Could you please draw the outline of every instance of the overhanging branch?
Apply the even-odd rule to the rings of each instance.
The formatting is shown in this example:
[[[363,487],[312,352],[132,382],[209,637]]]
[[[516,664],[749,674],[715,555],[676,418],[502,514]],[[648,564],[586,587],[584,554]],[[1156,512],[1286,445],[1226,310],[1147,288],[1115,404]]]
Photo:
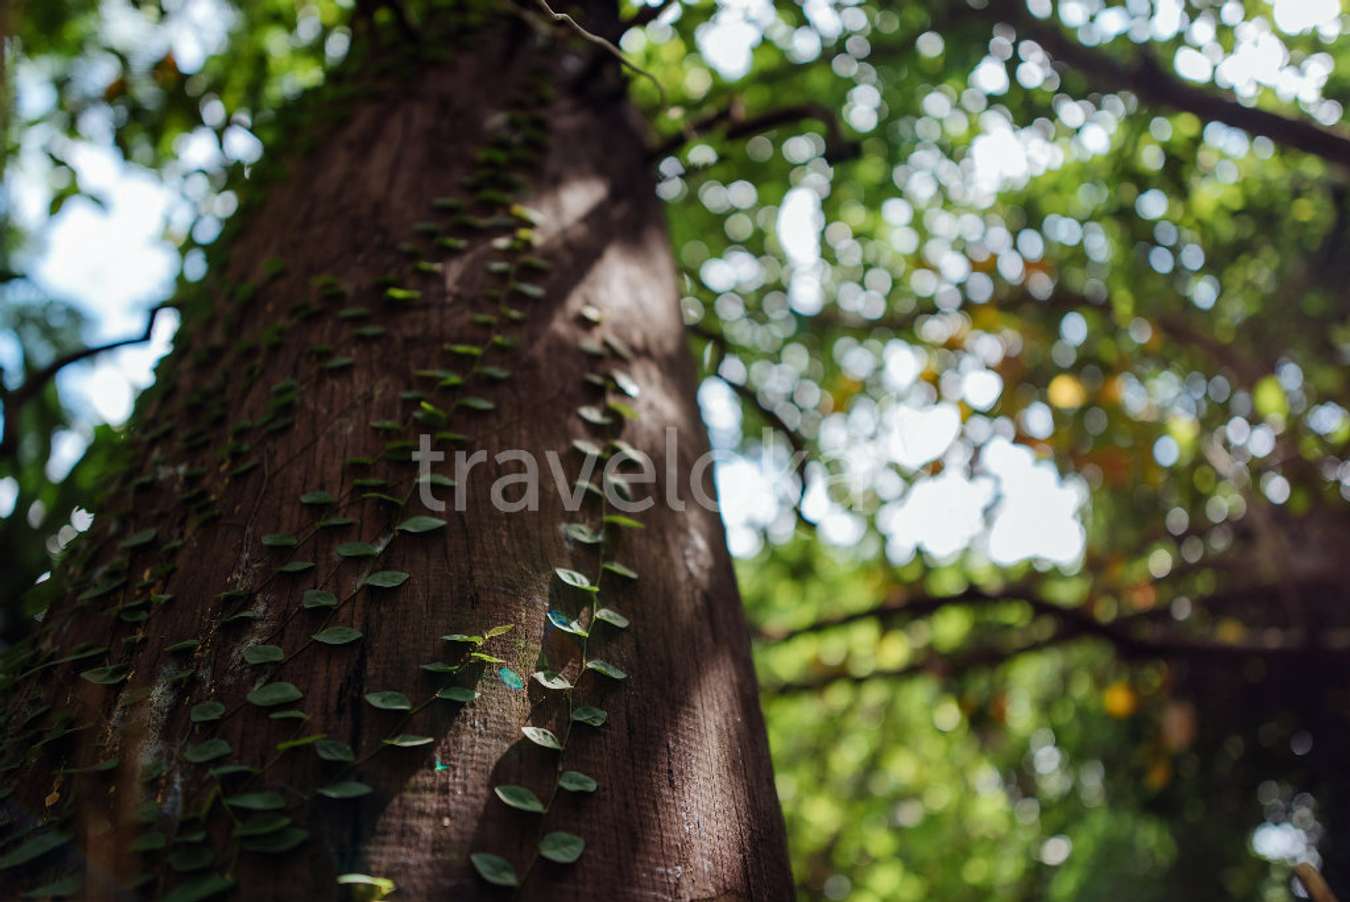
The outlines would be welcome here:
[[[140,335],[125,338],[73,351],[59,357],[46,366],[33,373],[17,388],[7,391],[0,387],[0,400],[3,404],[4,423],[3,435],[0,439],[0,458],[12,455],[17,449],[17,437],[18,417],[23,407],[36,396],[66,367],[109,351],[150,341],[158,314],[172,305],[162,304],[151,308],[144,332]]]
[[[826,131],[826,161],[835,164],[855,158],[860,152],[860,145],[845,136],[835,112],[825,105],[811,102],[782,107],[753,116],[747,117],[740,101],[734,98],[730,103],[690,124],[681,131],[649,151],[649,159],[659,159],[673,153],[690,141],[713,130],[724,127],[724,137],[733,140],[762,133],[778,127],[806,120],[814,120],[822,124]]]
[[[1090,48],[1071,39],[1055,26],[1041,23],[1027,13],[1020,0],[1000,0],[992,9],[1015,25],[1021,37],[1031,38],[1053,57],[1081,72],[1100,91],[1128,90],[1150,103],[1192,113],[1207,121],[1218,121],[1350,168],[1350,134],[1324,127],[1310,120],[1294,118],[1258,108],[1245,106],[1233,99],[1210,90],[1187,84],[1170,75],[1146,50],[1137,47],[1130,49],[1135,62],[1127,64],[1100,50]]]

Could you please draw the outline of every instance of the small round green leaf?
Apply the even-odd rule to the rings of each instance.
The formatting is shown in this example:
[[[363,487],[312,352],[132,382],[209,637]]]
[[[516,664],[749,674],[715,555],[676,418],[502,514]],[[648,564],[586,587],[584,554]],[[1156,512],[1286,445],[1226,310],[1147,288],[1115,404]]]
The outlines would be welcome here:
[[[341,741],[329,739],[320,739],[314,745],[316,754],[323,760],[342,763],[351,763],[355,761],[355,755],[352,747]]]
[[[279,548],[295,547],[299,544],[299,540],[295,535],[286,533],[273,533],[263,535],[261,541],[264,546]]]
[[[601,608],[596,611],[594,616],[596,620],[603,621],[621,629],[627,628],[631,622],[625,617],[612,609],[606,608]]]
[[[604,710],[591,706],[583,705],[575,708],[572,712],[571,719],[595,727],[600,727],[607,721],[607,714]]]
[[[262,644],[256,644],[246,647],[243,653],[243,657],[246,663],[252,665],[258,665],[282,661],[286,655],[279,646]]]
[[[349,644],[362,638],[363,634],[359,631],[345,626],[332,626],[315,634],[311,637],[316,641],[326,645],[337,646]]]
[[[539,845],[539,851],[541,856],[556,863],[569,864],[578,860],[585,848],[585,841],[579,836],[563,831],[554,831],[542,836]]]
[[[596,791],[598,784],[593,778],[579,771],[569,770],[562,773],[559,777],[558,784],[560,788],[572,792],[579,792],[590,793]]]
[[[364,584],[378,588],[393,588],[401,585],[408,580],[409,576],[408,572],[390,570],[374,572],[367,577]]]
[[[328,798],[337,799],[345,799],[356,798],[370,794],[374,790],[368,785],[358,781],[344,781],[317,789],[319,794]]]
[[[411,517],[398,525],[397,530],[401,532],[416,534],[424,533],[439,529],[446,525],[446,521],[439,518],[424,515]]]
[[[226,706],[221,702],[214,700],[210,700],[194,705],[190,711],[190,720],[195,723],[204,723],[219,720],[226,711]]]
[[[555,568],[555,572],[560,579],[565,583],[570,586],[587,591],[598,591],[598,587],[593,586],[587,576],[577,571],[565,568]]]
[[[285,807],[285,799],[277,792],[271,790],[258,792],[242,794],[225,798],[224,802],[231,807],[251,811],[272,811],[279,810]]]
[[[363,542],[349,542],[336,545],[335,552],[339,557],[348,558],[376,557],[379,553],[379,549],[374,545]]]
[[[627,673],[615,666],[605,661],[598,659],[591,659],[586,662],[586,668],[594,671],[609,678],[617,680],[623,680],[627,678]]]
[[[293,684],[288,682],[271,682],[263,685],[251,692],[246,697],[247,701],[256,706],[263,707],[272,707],[297,701],[303,697],[303,693]]]
[[[413,705],[407,696],[400,692],[389,690],[366,693],[365,699],[370,705],[381,710],[400,711],[410,711]]]
[[[517,785],[501,785],[494,788],[494,792],[506,805],[519,810],[534,813],[542,813],[546,810],[544,804],[534,792],[525,787]]]
[[[304,592],[302,599],[302,604],[305,609],[326,608],[332,608],[338,606],[338,600],[334,593],[316,589],[309,589]]]
[[[537,745],[554,750],[561,750],[562,746],[557,736],[547,729],[535,726],[525,726],[521,728],[526,738]]]
[[[218,738],[212,738],[200,743],[188,746],[183,753],[183,759],[190,763],[204,763],[215,760],[230,754],[232,750],[231,745],[225,740]]]
[[[471,861],[478,874],[487,882],[498,886],[513,887],[519,886],[519,879],[513,866],[505,859],[492,853],[471,853]]]
[[[386,738],[381,741],[385,744],[392,746],[406,748],[417,747],[430,744],[434,741],[433,737],[410,734],[399,734],[395,736]]]

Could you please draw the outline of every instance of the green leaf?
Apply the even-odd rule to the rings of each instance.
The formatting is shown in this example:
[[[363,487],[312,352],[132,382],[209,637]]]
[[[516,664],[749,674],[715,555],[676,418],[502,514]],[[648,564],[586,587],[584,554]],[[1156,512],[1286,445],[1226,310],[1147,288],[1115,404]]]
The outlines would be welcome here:
[[[277,572],[283,574],[293,574],[306,572],[314,568],[314,562],[308,561],[291,561],[278,568]]]
[[[275,791],[268,790],[231,796],[224,799],[225,804],[233,808],[254,811],[276,811],[285,807],[285,801],[282,795]]]
[[[364,697],[369,704],[377,709],[393,711],[410,711],[412,707],[411,701],[403,693],[391,690],[368,692]]]
[[[99,685],[115,685],[125,680],[130,672],[130,668],[126,665],[117,664],[86,670],[80,673],[80,677],[92,683]]]
[[[539,845],[539,851],[541,856],[556,863],[567,864],[573,863],[578,860],[585,848],[585,841],[580,836],[562,831],[554,831],[542,836]]]
[[[608,425],[613,423],[613,418],[607,415],[598,407],[587,405],[577,409],[578,415],[586,422],[593,425]]]
[[[430,744],[434,741],[433,737],[410,734],[400,734],[395,736],[386,738],[382,740],[383,744],[398,747],[406,748],[417,747]]]
[[[397,526],[398,531],[407,533],[418,534],[429,532],[443,527],[447,524],[444,519],[428,516],[414,516],[404,521]]]
[[[627,403],[615,400],[611,400],[606,403],[608,408],[618,413],[624,418],[631,421],[640,419],[636,409]]]
[[[473,701],[478,697],[478,693],[473,689],[467,687],[455,686],[440,689],[436,694],[436,698],[461,703],[467,703]]]
[[[340,741],[331,739],[320,739],[314,745],[315,751],[319,758],[326,761],[345,763],[351,763],[355,761],[355,753],[349,744]]]
[[[525,726],[521,728],[526,738],[535,744],[550,749],[561,750],[562,746],[557,736],[547,729],[535,726]]]
[[[504,659],[498,657],[481,651],[474,651],[469,654],[470,659],[490,664],[505,664]]]
[[[551,671],[542,671],[533,672],[532,678],[541,685],[550,690],[564,690],[572,688],[572,684],[566,677],[559,673]]]
[[[285,657],[285,653],[279,646],[262,644],[256,644],[246,647],[243,653],[243,657],[246,663],[252,665],[258,665],[282,661]]]
[[[525,787],[517,785],[498,785],[494,790],[496,794],[506,805],[519,810],[534,813],[542,813],[546,810],[544,804],[533,791]]]
[[[509,688],[515,691],[518,691],[524,688],[524,681],[515,671],[508,667],[504,666],[499,668],[498,673],[499,680]]]
[[[622,670],[615,666],[605,661],[598,659],[591,659],[586,662],[586,668],[609,678],[617,680],[623,680],[627,678],[627,674]]]
[[[562,581],[572,587],[593,592],[598,591],[598,587],[592,585],[589,579],[586,575],[574,570],[563,568],[555,568],[555,572]]]
[[[302,709],[288,709],[269,713],[268,717],[272,720],[307,720],[308,716]]]
[[[336,499],[331,494],[325,491],[319,490],[304,493],[300,497],[301,503],[305,505],[319,506],[335,504]]]
[[[568,618],[566,614],[555,609],[550,609],[547,614],[548,621],[559,630],[583,638],[588,637],[589,633],[579,622]]]
[[[494,854],[478,852],[471,854],[470,859],[477,873],[487,882],[498,886],[513,887],[519,887],[519,879],[513,866],[505,859]]]
[[[625,629],[630,625],[630,621],[618,612],[608,608],[599,608],[594,615],[595,619],[608,623],[620,629]]]
[[[329,646],[337,646],[349,644],[362,638],[363,634],[359,631],[345,626],[335,626],[324,629],[311,637],[316,641]]]
[[[264,684],[250,693],[246,696],[247,701],[258,707],[272,707],[297,701],[303,697],[303,693],[292,683],[282,681]]]
[[[264,835],[278,831],[292,823],[292,819],[286,815],[274,812],[267,812],[251,816],[234,828],[233,835],[237,837],[248,837]]]
[[[466,396],[457,402],[458,406],[463,406],[476,411],[490,411],[495,409],[495,403],[487,399],[475,396]]]
[[[603,517],[603,522],[607,524],[633,529],[642,529],[646,527],[634,518],[619,514],[608,514]]]
[[[161,902],[200,902],[233,889],[235,881],[217,874],[209,874],[200,876],[179,885],[167,894],[161,897]]]
[[[581,772],[573,770],[563,771],[559,777],[558,784],[560,788],[570,792],[592,793],[598,789],[598,783],[591,777]]]
[[[377,902],[392,894],[396,889],[396,884],[388,878],[378,877],[357,873],[348,873],[337,876],[336,882],[340,885],[349,885],[370,887],[375,891],[373,896],[357,894],[357,898],[368,898]]]
[[[584,705],[576,707],[572,712],[571,720],[579,722],[595,727],[603,726],[607,719],[607,712],[601,709],[591,706]]]
[[[314,744],[324,738],[324,734],[313,734],[311,735],[278,742],[275,746],[275,750],[281,752]]]
[[[208,774],[211,778],[219,780],[227,777],[245,775],[255,775],[258,771],[254,768],[245,765],[235,764],[230,764],[208,769]]]
[[[600,446],[590,440],[582,439],[577,439],[572,442],[572,446],[584,455],[590,457],[599,457],[603,456],[603,451]]]
[[[344,781],[317,789],[318,794],[333,799],[344,799],[357,798],[370,794],[374,790],[368,785],[358,781]]]
[[[188,746],[184,751],[182,757],[186,762],[199,764],[215,760],[230,754],[232,750],[231,745],[225,740],[218,738],[213,738],[200,743]]]
[[[483,636],[454,633],[441,636],[442,641],[475,645],[475,646],[482,645],[485,640]]]
[[[267,547],[284,548],[295,547],[299,544],[299,540],[295,535],[286,533],[273,533],[263,535],[261,539],[262,544]]]
[[[493,627],[486,631],[485,638],[490,639],[498,636],[507,634],[513,630],[515,624],[501,624]]]
[[[605,570],[626,578],[635,580],[639,578],[638,573],[630,568],[616,561],[607,561],[601,568]]]
[[[585,544],[601,544],[604,540],[603,535],[586,524],[571,523],[564,526],[564,533],[573,540]]]
[[[378,588],[393,588],[401,585],[409,579],[409,573],[401,571],[388,570],[375,572],[369,575],[365,581],[366,585]]]
[[[310,832],[301,828],[293,826],[289,826],[281,830],[256,837],[247,838],[241,841],[240,845],[243,850],[268,854],[278,854],[292,850],[307,840]]]
[[[624,372],[619,370],[615,370],[610,373],[610,377],[618,389],[630,398],[637,398],[640,394],[640,388],[638,384],[631,376]]]
[[[336,545],[335,552],[338,556],[344,558],[361,558],[378,556],[379,550],[376,546],[363,542],[349,542]]]
[[[326,608],[332,608],[338,606],[338,600],[335,594],[324,590],[310,589],[303,592],[302,604],[305,609]]]
[[[172,654],[189,652],[194,651],[200,646],[200,641],[196,639],[186,639],[171,644],[165,648],[165,651]]]
[[[32,836],[16,847],[0,857],[0,870],[4,870],[28,863],[51,851],[68,843],[71,838],[69,834],[58,831],[45,831]]]
[[[192,706],[190,713],[190,720],[195,723],[204,723],[219,720],[226,711],[226,706],[221,702],[214,700],[209,700]]]

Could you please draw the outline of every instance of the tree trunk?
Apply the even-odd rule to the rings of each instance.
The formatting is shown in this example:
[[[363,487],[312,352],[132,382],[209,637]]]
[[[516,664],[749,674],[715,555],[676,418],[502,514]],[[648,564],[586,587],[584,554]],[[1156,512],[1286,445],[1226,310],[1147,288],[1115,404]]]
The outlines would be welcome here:
[[[79,873],[85,898],[121,898],[125,887],[193,899],[231,879],[241,899],[345,898],[337,876],[354,872],[395,881],[403,898],[501,898],[498,855],[524,884],[515,896],[545,899],[783,899],[792,896],[786,851],[742,612],[718,516],[693,500],[690,477],[710,493],[694,380],[677,303],[676,274],[641,141],[610,65],[597,65],[590,45],[547,38],[519,17],[491,14],[475,25],[461,15],[448,35],[424,31],[421,47],[453,47],[448,60],[416,66],[398,63],[327,94],[324,117],[348,94],[338,125],[301,121],[290,160],[214,269],[202,315],[186,312],[179,342],[131,428],[128,472],[53,585],[71,587],[51,605],[39,650],[21,663],[10,714],[1,882],[13,891]],[[579,511],[567,512],[544,455],[558,453],[572,483],[586,458],[572,443],[619,438],[652,457],[661,486],[631,486],[658,499],[636,528],[602,518],[618,509],[589,490]],[[459,478],[463,511],[449,488],[432,487],[449,511],[426,510],[407,453],[423,433],[451,455],[431,472],[453,478],[455,449],[487,451],[489,460]],[[505,512],[489,486],[522,465],[492,459],[508,448],[532,453],[540,471],[539,509]],[[586,841],[572,865],[539,857],[541,838],[558,830]],[[527,787],[548,811],[518,811],[493,793],[497,786]],[[328,799],[317,789],[363,783],[374,790],[360,798]],[[594,793],[556,788],[570,770],[595,779]],[[596,600],[632,620],[626,630],[595,619]],[[576,688],[548,689],[530,673],[559,670]],[[550,728],[564,750],[535,745],[521,730]],[[512,628],[477,645],[440,638],[455,633],[483,636],[498,624]],[[600,592],[569,586],[554,568],[581,572]],[[684,510],[665,504],[667,471],[678,480]],[[450,685],[478,691],[471,702],[434,698]],[[603,726],[569,721],[569,713],[597,719],[584,705],[608,711]],[[556,835],[543,844],[556,858],[576,850]],[[637,580],[600,566],[613,560],[637,572]],[[210,773],[236,763],[261,772]],[[279,742],[327,737],[278,751]],[[574,617],[591,637],[568,635]]]

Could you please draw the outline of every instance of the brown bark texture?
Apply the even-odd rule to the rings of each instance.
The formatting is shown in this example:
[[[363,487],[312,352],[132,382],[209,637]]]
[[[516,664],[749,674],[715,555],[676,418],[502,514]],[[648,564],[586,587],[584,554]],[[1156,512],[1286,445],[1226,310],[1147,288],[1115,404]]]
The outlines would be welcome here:
[[[595,64],[592,47],[504,15],[458,37],[448,58],[370,82],[312,149],[297,152],[235,240],[209,316],[185,329],[153,401],[143,404],[130,440],[131,485],[114,494],[85,541],[83,581],[52,607],[36,667],[89,646],[109,646],[106,654],[46,666],[16,683],[10,716],[4,851],[55,829],[72,837],[58,848],[0,873],[3,896],[76,871],[85,898],[128,898],[128,885],[155,899],[214,874],[233,880],[236,899],[348,898],[336,876],[353,872],[393,879],[401,899],[784,899],[792,896],[786,848],[740,602],[718,515],[694,503],[687,480],[708,445],[695,402],[696,373],[683,336],[672,256],[638,130],[611,66]],[[601,530],[605,504],[589,493],[579,512],[565,511],[544,454],[555,451],[572,483],[586,458],[571,443],[618,438],[651,456],[663,485],[633,487],[659,502],[636,517],[645,528],[604,527],[601,545],[566,524]],[[489,459],[461,479],[466,505],[427,512],[413,487],[417,467],[395,459],[424,431],[452,456],[432,471],[453,477],[453,450],[486,450]],[[492,481],[523,466],[492,459],[508,448],[532,453],[540,466],[539,510],[504,513],[490,496]],[[592,595],[562,582],[559,566],[600,579],[599,602],[632,620],[627,629],[592,621],[586,647],[548,621],[550,608],[588,622]],[[237,826],[276,813],[309,836],[285,852],[250,851]],[[554,863],[535,854],[542,836],[556,830],[583,837],[586,850],[574,864]],[[506,858],[524,883],[517,891],[488,884],[469,863],[476,851]],[[313,743],[279,751],[278,743],[318,735],[351,745],[357,764],[322,760]],[[510,808],[493,793],[498,785],[526,786],[550,807],[543,815]],[[294,683],[304,698],[268,708],[244,700],[260,684]],[[228,806],[222,799],[273,791],[284,800],[278,813]],[[467,659],[475,648],[440,638],[510,625],[476,649],[504,662]],[[374,791],[356,799],[327,799],[314,790],[341,781],[362,781]],[[406,694],[415,713],[375,708],[365,695],[390,690]],[[334,625],[360,630],[362,639],[331,647],[309,637]],[[547,727],[567,744],[562,754],[526,740],[523,726]],[[480,694],[468,704],[430,700],[443,685],[473,686]],[[229,753],[199,764],[183,757],[211,738],[227,742]],[[248,645],[279,646],[285,660],[251,665],[241,656]],[[555,790],[568,769],[594,777],[595,793]],[[394,527],[415,515],[442,517],[447,525],[418,535]],[[558,670],[576,684],[570,695],[529,678],[537,670]],[[192,706],[215,699],[226,707],[219,720],[191,723]],[[622,681],[579,667],[584,653],[626,671]],[[360,541],[382,549],[375,558],[340,558],[337,546]],[[607,711],[603,727],[567,721],[581,704]],[[661,501],[668,469],[681,481],[682,511]],[[409,573],[401,587],[361,586],[376,571]],[[338,607],[303,607],[305,590],[331,591]],[[431,743],[400,748],[383,742],[397,733],[431,737]],[[133,852],[136,837],[164,833],[165,848]],[[208,770],[234,762],[263,770],[211,778]],[[599,569],[614,559],[640,574],[635,581]],[[450,676],[425,671],[431,661],[469,664]],[[511,175],[491,182],[498,154],[505,147]],[[588,404],[615,422],[596,425],[577,413]],[[269,534],[295,535],[297,548],[264,544]],[[300,496],[322,490],[335,504],[305,504]],[[503,666],[526,679],[520,690],[498,675]],[[308,720],[270,718],[281,709],[302,709]],[[351,525],[317,528],[322,517],[351,517]],[[78,675],[108,665],[107,685]],[[605,405],[618,398],[633,408],[635,420]],[[314,562],[314,568],[278,573],[287,562]],[[101,772],[61,773],[109,761]]]

